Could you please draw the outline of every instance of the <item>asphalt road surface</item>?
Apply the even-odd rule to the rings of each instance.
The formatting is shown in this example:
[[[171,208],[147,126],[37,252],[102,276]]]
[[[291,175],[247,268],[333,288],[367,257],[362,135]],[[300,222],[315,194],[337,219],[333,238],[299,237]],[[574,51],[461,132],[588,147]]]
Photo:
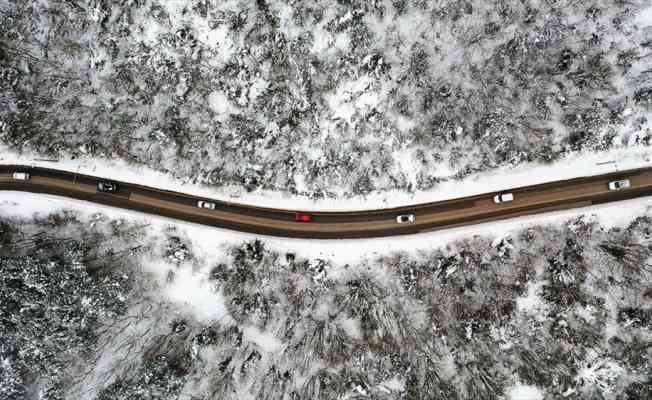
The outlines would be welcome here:
[[[7,190],[49,194],[87,201],[201,224],[239,231],[272,236],[321,239],[367,238],[411,234],[462,226],[558,210],[582,207],[652,195],[652,168],[638,169],[596,176],[578,178],[506,190],[499,193],[513,193],[514,201],[495,205],[493,198],[496,192],[438,202],[419,204],[395,208],[347,212],[305,212],[313,217],[311,222],[295,222],[295,214],[301,210],[270,209],[214,200],[197,196],[111,180],[119,189],[114,193],[97,192],[97,183],[108,179],[59,170],[19,165],[0,165],[0,190]],[[609,190],[608,182],[628,178],[631,183],[631,188],[615,191]],[[412,223],[397,224],[396,217],[403,214],[414,214],[416,220]],[[196,203],[200,200],[211,201],[217,206],[213,210],[199,208]],[[30,174],[29,181],[14,180],[13,172],[26,172]]]

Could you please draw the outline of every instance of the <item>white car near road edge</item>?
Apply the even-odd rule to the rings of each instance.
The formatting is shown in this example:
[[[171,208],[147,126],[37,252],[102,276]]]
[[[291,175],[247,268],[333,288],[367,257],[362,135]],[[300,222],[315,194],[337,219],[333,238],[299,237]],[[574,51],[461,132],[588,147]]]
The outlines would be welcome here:
[[[494,195],[493,201],[494,199],[494,203],[498,204],[506,202],[510,202],[514,200],[514,196],[513,193],[502,193],[504,194],[499,194],[495,196]]]
[[[609,182],[608,185],[609,190],[620,190],[630,188],[631,186],[629,179],[622,179],[624,180],[613,181]]]
[[[30,176],[29,173],[25,172],[14,172],[12,176],[14,180],[21,180],[25,181],[29,180]]]

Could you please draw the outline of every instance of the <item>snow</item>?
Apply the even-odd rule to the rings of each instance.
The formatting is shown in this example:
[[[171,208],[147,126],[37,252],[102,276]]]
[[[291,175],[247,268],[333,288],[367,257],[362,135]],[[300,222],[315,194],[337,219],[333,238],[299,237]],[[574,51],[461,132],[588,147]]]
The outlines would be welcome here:
[[[523,296],[516,299],[516,306],[518,311],[533,317],[541,322],[545,321],[548,315],[549,308],[548,303],[543,302],[540,296],[541,288],[545,282],[542,279],[528,284],[527,293]]]
[[[223,121],[229,116],[229,114],[235,112],[234,107],[225,94],[221,91],[214,91],[209,94],[208,99],[209,104],[213,111],[218,114],[218,118]]]
[[[55,162],[42,160],[35,155],[27,153],[20,155],[0,144],[0,164],[24,164],[71,171],[145,185],[228,201],[236,201],[254,206],[290,209],[333,211],[365,210],[398,206],[450,199],[557,180],[601,174],[628,169],[644,167],[652,167],[652,155],[649,147],[640,146],[595,153],[577,153],[552,165],[524,164],[514,167],[506,167],[470,176],[463,180],[443,182],[433,189],[412,194],[401,191],[391,191],[346,199],[324,199],[315,201],[304,197],[292,197],[285,193],[259,190],[249,193],[244,192],[241,187],[229,186],[221,188],[212,188],[189,183],[190,179],[176,179],[170,175],[155,171],[149,168],[130,164],[121,160],[104,160],[89,158],[73,160],[66,159]],[[208,97],[216,111],[226,109],[231,106],[222,102],[225,98],[218,92],[214,92]],[[343,113],[341,117],[347,116],[349,111],[339,110]],[[440,176],[445,177],[446,170],[442,168]],[[412,162],[402,158],[402,162]]]
[[[207,29],[200,37],[204,43],[211,47],[220,46],[225,51],[224,56],[225,59],[228,59],[235,50],[233,44],[228,35],[229,33],[228,27],[223,26],[212,29]]]
[[[220,257],[228,246],[257,238],[263,240],[268,248],[282,253],[291,252],[301,257],[327,259],[343,268],[348,264],[364,262],[393,252],[427,250],[443,246],[455,240],[476,235],[482,235],[490,237],[503,236],[520,230],[533,224],[559,224],[578,215],[592,213],[605,228],[625,225],[638,216],[652,212],[652,198],[643,198],[570,210],[559,211],[463,227],[396,237],[344,240],[313,240],[280,238],[250,234],[209,227],[131,211],[97,205],[86,202],[53,196],[19,192],[5,191],[0,193],[0,216],[18,216],[29,217],[35,213],[44,215],[52,211],[65,208],[78,211],[91,216],[99,211],[111,218],[145,221],[152,227],[162,228],[174,224],[187,234],[197,246],[206,253],[203,258]],[[328,276],[334,276],[342,271],[330,270]]]
[[[338,87],[334,93],[327,93],[324,97],[328,103],[329,107],[333,112],[333,118],[341,118],[349,122],[356,111],[356,108],[374,107],[380,101],[379,97],[373,91],[369,90],[372,83],[370,77],[364,76],[355,81],[352,81]]]
[[[287,4],[282,2],[275,2],[270,4],[270,8],[273,10],[272,13],[274,15],[278,18],[278,29],[289,39],[295,39],[301,35],[302,31],[294,22],[293,16],[294,10],[291,4]]]
[[[581,385],[585,385],[589,384],[596,385],[604,392],[610,393],[621,376],[625,373],[625,369],[614,361],[606,359],[601,359],[592,349],[590,355],[588,355],[583,367],[580,370],[576,378]]]
[[[250,102],[254,102],[266,89],[269,84],[267,80],[260,78],[255,78],[249,91],[249,98]]]
[[[541,390],[534,386],[527,385],[523,385],[519,384],[511,387],[507,391],[509,400],[543,400],[544,396]]]
[[[410,119],[407,118],[398,114],[393,114],[392,117],[394,121],[397,128],[398,129],[403,132],[408,132],[408,131],[416,126],[416,122],[414,120]]]
[[[170,22],[173,27],[181,27],[183,23],[183,10],[187,7],[187,3],[183,1],[175,0],[170,0],[163,2],[163,6],[164,6],[168,14]]]
[[[634,21],[635,23],[640,25],[643,27],[647,27],[652,26],[652,6],[642,10],[641,11],[637,16]]]
[[[164,26],[150,18],[145,18],[140,39],[149,46],[157,46],[162,35],[189,26],[193,27],[196,33],[197,39],[202,42],[205,46],[213,50],[212,57],[208,58],[210,64],[214,66],[222,65],[232,57],[236,50],[234,43],[229,34],[229,30],[228,26],[219,26],[212,29],[209,27],[208,22],[205,18],[196,17],[192,17],[192,13],[184,12],[188,6],[187,2],[170,0],[161,3],[166,9],[168,15],[167,22],[171,25],[168,27]],[[219,8],[226,9],[234,5],[223,1]]]
[[[397,162],[400,166],[400,169],[404,171],[409,171],[408,180],[414,182],[416,179],[418,168],[416,168],[417,161],[414,156],[414,151],[411,149],[402,149],[394,152],[392,156]]]
[[[315,27],[315,35],[313,43],[312,52],[316,54],[319,54],[328,49],[332,43],[331,34],[327,31],[319,27]]]
[[[609,310],[608,316],[606,320],[605,327],[605,339],[607,341],[613,337],[618,335],[619,329],[619,325],[617,321],[617,317],[618,311],[617,303],[613,296],[605,296],[605,305],[607,310]]]
[[[162,289],[163,294],[166,299],[182,308],[187,308],[198,321],[209,323],[214,321],[231,322],[225,303],[220,293],[215,291],[213,287],[201,277],[207,276],[209,263],[203,263],[204,268],[194,271],[186,264],[178,268],[160,260],[146,260],[143,264],[145,270],[157,277],[158,284]],[[174,280],[168,284],[166,280],[168,270],[174,270]]]
[[[595,323],[596,319],[594,314],[596,313],[596,309],[591,304],[584,306],[576,306],[575,309],[575,314],[581,318],[588,323],[591,324]]]
[[[250,326],[246,326],[242,329],[243,331],[243,339],[256,344],[265,351],[271,353],[276,352],[282,348],[282,342],[278,339],[272,334],[261,331],[254,327]]]
[[[650,147],[632,147],[591,154],[581,153],[572,155],[552,165],[523,164],[473,175],[461,181],[445,182],[430,190],[412,194],[394,191],[349,199],[330,199],[315,201],[278,192],[262,191],[244,193],[240,187],[211,188],[190,184],[193,178],[183,180],[142,167],[130,165],[120,160],[99,160],[88,158],[55,162],[36,160],[34,155],[18,155],[0,146],[0,163],[23,163],[102,176],[119,180],[225,200],[260,206],[308,210],[365,210],[441,200],[556,180],[650,166]],[[99,211],[111,217],[148,222],[154,235],[173,223],[191,239],[198,254],[198,264],[185,261],[178,265],[153,257],[145,260],[142,267],[155,277],[162,296],[182,309],[188,309],[198,321],[232,323],[221,295],[206,278],[207,269],[223,256],[225,247],[258,236],[197,225],[53,196],[0,191],[0,216],[43,214],[62,208],[73,209],[89,216]],[[552,213],[441,231],[391,238],[323,241],[262,237],[268,247],[279,252],[292,251],[302,257],[328,259],[340,264],[353,263],[396,251],[414,251],[442,246],[461,237],[485,235],[501,238],[530,224],[557,224],[577,214],[592,213],[606,226],[624,224],[637,215],[650,214],[652,197],[611,204]],[[355,81],[347,82],[325,97],[335,117],[350,121],[357,111],[382,106],[388,92],[373,87],[374,82],[366,76]],[[176,28],[189,24],[197,33],[197,39],[218,52],[208,57],[210,63],[223,62],[234,56],[237,47],[225,25],[211,30],[203,19],[189,20],[181,11],[186,2],[168,0],[161,3],[169,12],[171,25]],[[401,47],[410,49],[418,39],[415,26],[431,25],[431,16],[410,5],[407,11],[392,21],[387,17],[376,20],[377,46],[391,48],[393,40],[400,39],[408,41]],[[599,385],[604,389],[623,374],[622,367],[609,359],[582,366],[579,376],[586,382]],[[316,53],[336,54],[349,49],[351,40],[347,32],[334,35],[318,27],[312,50]],[[518,311],[539,319],[548,314],[540,299],[541,280],[529,284],[525,295],[516,300]],[[255,343],[267,352],[278,352],[283,344],[274,336],[247,325],[244,331],[245,340]],[[292,20],[292,6],[277,2],[278,27],[290,40],[302,32]],[[537,387],[517,383],[505,391],[506,398],[513,400],[543,400],[545,393]],[[394,150],[393,157],[412,183],[416,180],[417,163],[412,148]],[[207,103],[222,119],[239,110],[220,90],[206,96]],[[457,42],[450,40],[450,47],[442,50],[443,56],[433,59],[431,69],[447,69],[464,51],[455,48]],[[153,46],[168,29],[150,20],[141,33],[141,40]],[[362,338],[359,319],[339,318],[336,323],[356,339]],[[258,77],[248,94],[251,101],[255,100],[269,83]],[[395,116],[397,128],[406,133],[415,126],[414,120]],[[652,24],[652,6],[638,14],[636,22],[644,26]],[[405,386],[400,377],[394,377],[381,384],[391,390],[400,390]],[[591,308],[578,308],[577,315],[588,321],[594,319]],[[486,55],[481,47],[467,51],[473,62]],[[298,189],[306,188],[306,175],[297,170],[295,177]],[[445,162],[435,173],[444,178],[454,173]],[[371,262],[380,282],[390,277]],[[498,340],[504,341],[507,334],[503,328],[492,332]],[[606,327],[608,334],[618,334],[612,317]],[[390,50],[388,57],[407,60],[406,54]],[[316,161],[323,157],[323,152],[317,147],[312,150]],[[185,83],[178,85],[178,96],[187,92],[188,88]],[[397,33],[386,32],[390,24],[396,24]],[[174,279],[168,282],[167,271],[174,271]],[[342,267],[322,275],[342,273]],[[340,23],[353,16],[349,13],[340,18]],[[156,105],[170,100],[159,96]],[[82,100],[85,105],[92,106],[89,97]],[[502,37],[513,37],[508,30]],[[123,355],[106,353],[110,358]],[[315,313],[324,317],[324,309]],[[469,324],[469,338],[474,334]],[[4,125],[0,120],[0,133]],[[564,127],[556,127],[562,133]]]
[[[197,38],[206,46],[214,50],[208,59],[208,63],[214,67],[223,65],[235,54],[237,47],[229,33],[230,31],[228,26],[224,25],[211,29],[206,19],[195,17],[190,24],[197,33]]]
[[[350,45],[350,40],[349,36],[346,32],[342,32],[335,35],[333,46],[334,46],[334,49],[339,50],[343,52],[347,51]]]
[[[462,236],[485,235],[504,237],[512,230],[519,230],[525,225],[536,223],[559,223],[572,216],[589,211],[594,214],[605,227],[627,223],[632,218],[643,213],[649,213],[652,208],[652,199],[644,198],[607,205],[596,206],[577,211],[564,211],[542,216],[530,216],[512,220],[450,230],[402,237],[376,239],[323,241],[268,238],[263,238],[269,249],[279,251],[291,251],[300,256],[328,258],[340,263],[348,262],[352,263],[362,258],[391,252],[397,250],[415,250],[444,245],[448,242]],[[180,222],[176,222],[177,228],[191,239],[193,252],[199,261],[196,266],[186,262],[178,266],[159,260],[151,259],[144,263],[144,268],[156,277],[162,295],[182,310],[191,312],[199,321],[213,322],[217,320],[222,324],[233,323],[226,310],[221,296],[204,279],[208,267],[223,259],[225,247],[243,240],[251,240],[256,236]],[[169,226],[171,220],[113,208],[98,206],[90,203],[43,195],[7,191],[0,193],[0,217],[15,216],[29,217],[34,213],[44,214],[62,208],[72,209],[89,218],[99,210],[111,218],[146,221],[154,234]],[[623,373],[622,367],[611,360],[595,358],[595,362],[583,365],[578,376],[583,379],[584,384],[593,384],[608,392]],[[271,333],[262,331],[252,326],[243,326],[244,339],[259,346],[265,352],[276,353],[282,350],[284,344]],[[542,400],[545,394],[538,387],[516,384],[506,390],[506,400]],[[537,286],[531,286],[524,297],[517,300],[517,307],[520,311],[537,312]],[[335,322],[353,338],[362,337],[358,319],[340,318]],[[105,357],[98,361],[98,369],[86,379],[94,382],[102,378],[99,371],[111,370],[114,353],[107,352]],[[390,391],[402,387],[402,382],[396,377],[381,384]],[[506,332],[498,330],[495,334],[503,349],[510,347]],[[171,283],[164,282],[169,269],[174,269],[175,277]],[[373,269],[380,281],[384,280],[382,267]],[[119,341],[117,336],[110,346],[116,346]],[[141,324],[134,328],[140,330],[146,327]],[[363,260],[362,267],[370,265]],[[122,335],[135,333],[130,331]]]
[[[600,174],[627,169],[652,166],[649,147],[638,147],[595,153],[580,153],[552,165],[523,164],[515,168],[504,168],[494,171],[475,175],[460,181],[443,183],[434,189],[411,195],[403,192],[391,192],[349,199],[330,199],[315,201],[306,198],[290,197],[280,192],[260,191],[245,193],[239,186],[217,189],[196,185],[144,167],[134,166],[119,160],[108,161],[88,158],[79,160],[46,161],[29,154],[19,155],[0,145],[0,164],[24,164],[78,172],[228,201],[235,201],[256,206],[307,210],[363,210],[397,206],[455,198],[562,179]],[[578,214],[591,213],[596,215],[604,225],[621,225],[650,210],[652,199],[643,198],[629,201],[525,217],[465,227],[398,237],[349,240],[307,240],[264,237],[266,244],[280,252],[291,251],[307,258],[329,259],[336,263],[351,263],[398,251],[424,250],[443,245],[459,238],[474,235],[500,236],[534,223],[559,223]],[[101,207],[88,203],[49,196],[15,192],[1,192],[0,197],[0,214],[30,216],[35,212],[46,213],[50,210],[65,208],[83,211],[91,215],[99,210],[111,217],[145,219],[159,225],[174,223],[186,230],[189,236],[206,249],[214,248],[216,243],[235,243],[255,239],[255,235],[202,226],[129,211]],[[523,308],[528,309],[528,300],[522,300]],[[405,163],[411,162],[406,153]]]
[[[360,321],[358,319],[344,318],[339,318],[338,322],[340,326],[347,334],[349,336],[354,339],[359,340],[363,338],[360,325]]]

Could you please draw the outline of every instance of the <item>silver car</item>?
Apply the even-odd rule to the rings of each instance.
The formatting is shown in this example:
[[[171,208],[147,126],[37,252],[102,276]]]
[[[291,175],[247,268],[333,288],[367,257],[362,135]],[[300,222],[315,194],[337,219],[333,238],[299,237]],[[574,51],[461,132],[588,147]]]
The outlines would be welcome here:
[[[12,175],[12,176],[14,180],[21,180],[25,181],[29,180],[30,177],[29,173],[25,172],[14,172]]]

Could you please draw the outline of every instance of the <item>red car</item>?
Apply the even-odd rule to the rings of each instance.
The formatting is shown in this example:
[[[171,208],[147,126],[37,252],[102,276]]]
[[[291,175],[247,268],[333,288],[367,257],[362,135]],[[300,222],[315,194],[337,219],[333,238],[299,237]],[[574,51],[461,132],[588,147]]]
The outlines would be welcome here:
[[[295,221],[300,222],[310,222],[312,221],[312,217],[310,214],[302,213],[295,213]]]

